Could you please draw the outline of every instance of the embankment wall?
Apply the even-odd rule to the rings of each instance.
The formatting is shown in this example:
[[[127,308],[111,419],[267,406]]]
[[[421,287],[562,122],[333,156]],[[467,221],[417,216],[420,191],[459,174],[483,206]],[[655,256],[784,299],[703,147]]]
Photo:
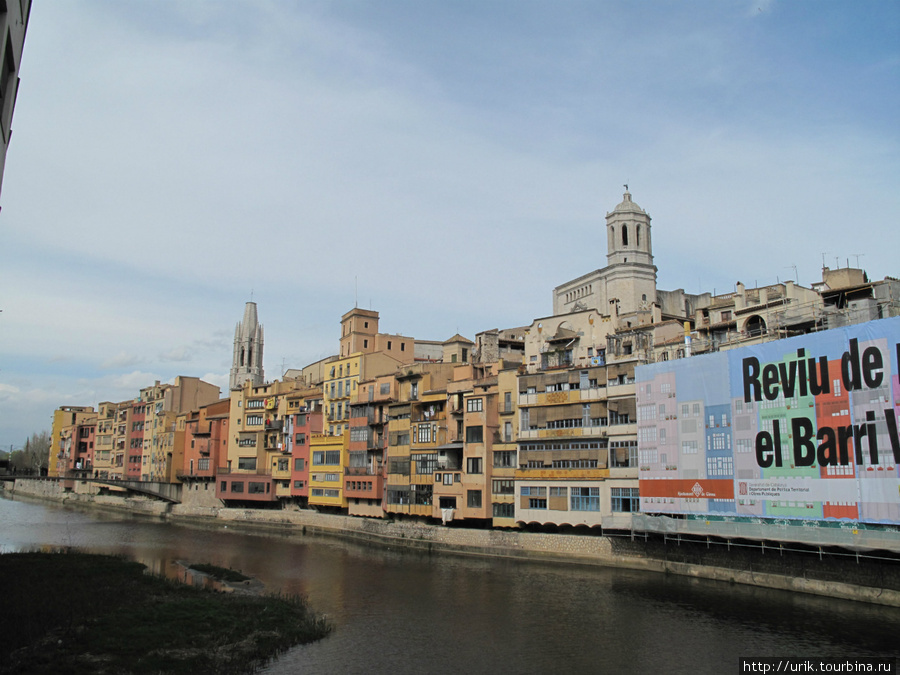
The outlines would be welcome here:
[[[13,494],[161,517],[170,521],[207,526],[219,524],[254,533],[267,531],[297,534],[321,534],[436,552],[616,567],[657,572],[779,589],[900,607],[900,566],[893,562],[859,564],[851,559],[822,561],[811,555],[781,555],[771,552],[767,558],[744,550],[711,549],[696,545],[686,546],[610,537],[450,527],[420,521],[371,519],[320,513],[310,510],[273,510],[230,508],[211,505],[207,495],[192,496],[185,491],[183,503],[173,505],[151,499],[101,495],[89,487],[65,489],[60,482],[16,479]]]

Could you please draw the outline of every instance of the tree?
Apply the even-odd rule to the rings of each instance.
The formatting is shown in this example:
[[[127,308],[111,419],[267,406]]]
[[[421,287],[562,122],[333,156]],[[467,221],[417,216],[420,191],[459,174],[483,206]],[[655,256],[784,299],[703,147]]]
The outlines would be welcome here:
[[[10,468],[19,473],[38,475],[45,472],[49,464],[50,436],[48,432],[43,431],[39,433],[34,433],[26,442],[23,449],[14,451],[10,454]]]

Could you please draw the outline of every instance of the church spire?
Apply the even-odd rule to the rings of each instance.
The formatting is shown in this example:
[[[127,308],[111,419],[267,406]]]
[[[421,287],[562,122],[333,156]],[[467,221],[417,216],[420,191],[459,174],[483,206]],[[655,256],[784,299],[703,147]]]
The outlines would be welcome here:
[[[234,389],[242,387],[244,382],[248,380],[255,386],[264,383],[263,358],[263,326],[258,322],[256,302],[246,302],[243,318],[236,326],[234,341],[233,361],[229,381],[229,388]]]

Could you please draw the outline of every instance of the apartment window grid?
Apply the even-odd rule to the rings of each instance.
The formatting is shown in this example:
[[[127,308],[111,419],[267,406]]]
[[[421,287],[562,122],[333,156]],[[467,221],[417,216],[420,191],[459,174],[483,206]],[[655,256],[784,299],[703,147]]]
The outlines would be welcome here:
[[[513,495],[515,491],[515,480],[492,480],[492,493],[495,494]]]
[[[515,505],[512,503],[493,503],[493,518],[515,518]]]
[[[598,468],[598,460],[594,459],[569,459],[565,460],[551,460],[551,468],[566,469],[593,469]]]
[[[539,497],[546,497],[547,493],[547,488],[544,486],[520,486],[520,496]]]
[[[339,465],[341,460],[340,459],[341,451],[337,450],[332,451],[314,451],[312,454],[312,463],[314,466],[329,465]]]
[[[611,510],[614,512],[634,512],[639,510],[639,488],[611,488]]]
[[[415,473],[421,475],[429,475],[435,472],[438,468],[438,460],[437,455],[432,453],[422,454],[417,453],[411,455],[410,459],[415,464]]]
[[[716,476],[733,476],[733,457],[707,457],[707,475],[711,477]]]
[[[432,423],[426,424],[418,424],[416,430],[416,442],[421,444],[431,443],[437,441],[437,425]]]
[[[514,468],[516,464],[516,451],[493,451],[493,466],[496,468]]]
[[[682,441],[682,454],[696,454],[698,451],[698,442],[695,440],[691,440],[689,441]]]
[[[573,487],[571,491],[570,508],[573,511],[600,511],[600,491],[599,487]]]
[[[634,467],[638,465],[638,445],[636,441],[615,441],[610,443],[610,461],[613,466],[618,467]]]

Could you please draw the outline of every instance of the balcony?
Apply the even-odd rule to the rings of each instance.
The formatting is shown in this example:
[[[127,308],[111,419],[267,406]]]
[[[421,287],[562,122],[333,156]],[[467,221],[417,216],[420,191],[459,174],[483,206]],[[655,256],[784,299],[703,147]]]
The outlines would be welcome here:
[[[265,425],[267,431],[282,431],[284,424],[283,420],[266,420]]]
[[[345,467],[345,475],[350,476],[381,476],[383,467],[379,464],[374,467],[370,466],[360,467]]]
[[[635,397],[635,384],[634,379],[628,379],[623,382],[611,381],[608,382],[607,391],[608,398]]]
[[[356,499],[374,499],[381,500],[383,492],[383,477],[379,475],[374,475],[361,480],[349,474],[345,476],[344,485],[344,497]]]

